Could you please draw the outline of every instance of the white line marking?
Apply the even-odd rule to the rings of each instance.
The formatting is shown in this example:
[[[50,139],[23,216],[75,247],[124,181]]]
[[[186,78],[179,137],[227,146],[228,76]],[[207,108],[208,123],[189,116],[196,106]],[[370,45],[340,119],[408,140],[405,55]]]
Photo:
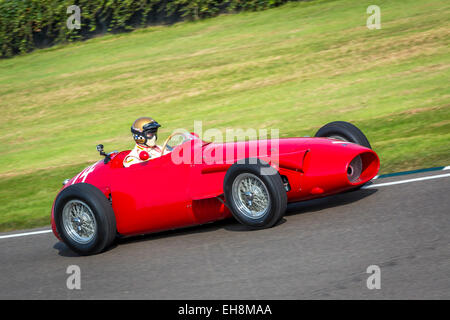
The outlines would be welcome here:
[[[442,169],[444,170],[450,170],[450,166],[447,166]]]
[[[42,230],[44,231],[27,232],[28,233],[12,234],[8,235],[0,236],[0,239],[10,238],[17,237],[32,235],[38,234],[49,233],[53,231],[51,230]]]
[[[418,178],[403,180],[391,182],[376,184],[369,185],[367,186],[363,186],[362,189],[373,188],[377,187],[393,185],[398,184],[402,184],[411,182],[427,180],[440,178],[449,177],[450,177],[450,172],[449,174],[445,174],[432,176]]]

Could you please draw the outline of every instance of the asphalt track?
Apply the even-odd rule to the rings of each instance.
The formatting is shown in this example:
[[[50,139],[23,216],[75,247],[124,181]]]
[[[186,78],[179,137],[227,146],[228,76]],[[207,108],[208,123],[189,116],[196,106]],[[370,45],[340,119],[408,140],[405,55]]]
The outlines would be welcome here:
[[[283,221],[273,228],[259,231],[248,231],[232,219],[196,227],[120,240],[112,249],[99,255],[86,257],[76,256],[50,233],[33,234],[17,237],[4,237],[18,232],[0,234],[0,299],[450,299],[450,176],[443,175],[446,171],[418,173],[375,180],[371,187],[326,198],[291,205]],[[81,272],[81,290],[69,290],[66,285],[67,277],[66,270],[69,265],[79,265]],[[368,290],[366,283],[368,277],[367,268],[371,265],[378,265],[381,271],[381,289]],[[389,185],[387,183],[439,175],[439,178]],[[45,228],[23,232],[48,230]]]

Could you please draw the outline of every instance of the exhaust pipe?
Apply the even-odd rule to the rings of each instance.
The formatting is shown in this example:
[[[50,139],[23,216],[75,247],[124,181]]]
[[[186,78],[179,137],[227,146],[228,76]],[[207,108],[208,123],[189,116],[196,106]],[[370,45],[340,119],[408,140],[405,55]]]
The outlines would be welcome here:
[[[351,161],[347,168],[347,176],[348,180],[352,183],[356,182],[359,178],[362,172],[363,166],[361,157],[358,155]]]
[[[375,176],[379,169],[380,163],[378,158],[374,152],[364,152],[354,157],[347,167],[347,178],[350,183],[354,185],[366,182]]]

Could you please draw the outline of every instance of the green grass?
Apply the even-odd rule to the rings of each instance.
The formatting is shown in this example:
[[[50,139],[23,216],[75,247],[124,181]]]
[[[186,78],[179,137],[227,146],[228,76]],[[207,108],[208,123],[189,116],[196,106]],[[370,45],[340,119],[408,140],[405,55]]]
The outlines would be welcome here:
[[[0,127],[0,231],[48,225],[51,205],[63,179],[72,176],[88,163],[99,159],[94,146],[101,142],[108,151],[131,148],[132,142],[129,127],[136,117],[146,115],[156,118],[163,126],[160,136],[161,141],[175,128],[193,129],[193,120],[203,120],[203,130],[211,128],[278,128],[282,137],[313,135],[318,128],[329,121],[340,120],[351,121],[363,129],[382,162],[381,173],[450,164],[450,92],[449,88],[450,44],[449,28],[450,2],[443,0],[378,1],[381,11],[382,30],[368,30],[366,26],[366,8],[373,2],[343,0],[294,3],[262,12],[220,16],[209,20],[148,28],[125,34],[104,36],[84,42],[55,47],[0,61],[0,108],[3,120]]]

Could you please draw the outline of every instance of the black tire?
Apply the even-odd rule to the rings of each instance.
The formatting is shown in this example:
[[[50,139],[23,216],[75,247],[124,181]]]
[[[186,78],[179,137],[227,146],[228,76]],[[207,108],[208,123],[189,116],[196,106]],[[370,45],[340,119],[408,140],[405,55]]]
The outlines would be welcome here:
[[[253,158],[251,159],[245,159],[245,163],[235,163],[228,169],[224,179],[224,194],[226,203],[235,218],[242,224],[251,229],[262,229],[271,227],[281,220],[285,213],[287,204],[287,196],[285,188],[281,178],[278,172],[264,161]],[[233,184],[237,178],[245,176],[253,180],[255,176],[265,187],[270,201],[265,213],[261,216],[256,218],[250,218],[241,210],[233,197]]]
[[[366,136],[362,132],[361,130],[354,125],[348,122],[340,121],[336,121],[327,124],[320,128],[315,135],[315,137],[340,137],[344,140],[355,143],[360,145],[371,149],[371,146]]]
[[[101,191],[93,185],[86,183],[78,183],[65,188],[58,196],[55,202],[54,213],[55,224],[58,232],[64,243],[75,252],[81,255],[93,255],[101,252],[111,245],[115,238],[116,232],[116,222],[114,213],[111,205],[109,201]],[[63,224],[63,210],[66,204],[71,200],[80,201],[88,206],[95,218],[96,226],[92,239],[85,243],[80,243],[69,234]]]

